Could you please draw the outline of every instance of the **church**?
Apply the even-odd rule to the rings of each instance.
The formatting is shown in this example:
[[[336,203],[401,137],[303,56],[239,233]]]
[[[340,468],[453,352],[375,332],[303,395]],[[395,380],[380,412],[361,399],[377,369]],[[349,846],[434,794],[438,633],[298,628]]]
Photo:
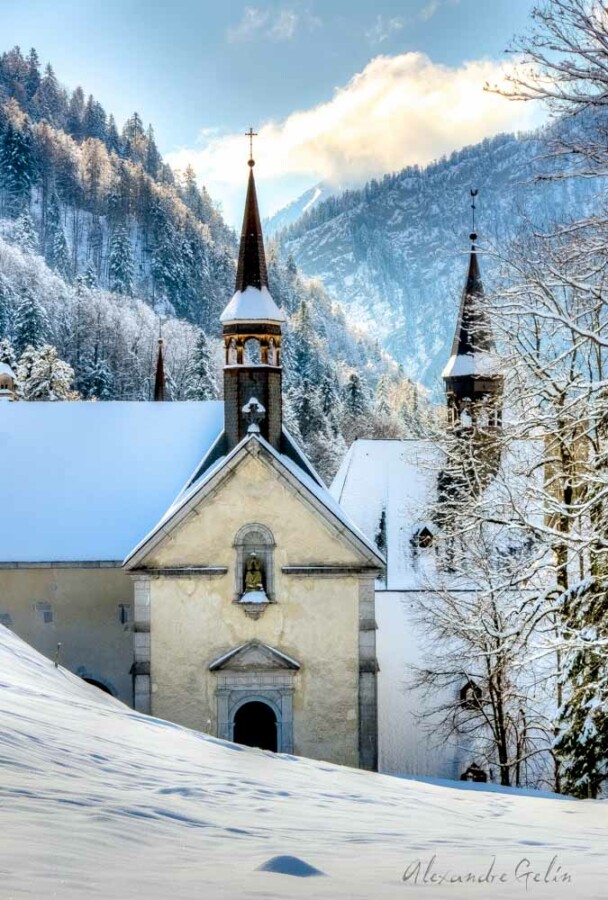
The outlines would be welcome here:
[[[462,748],[433,747],[416,718],[424,698],[405,687],[407,663],[417,661],[418,638],[408,616],[432,554],[433,527],[424,521],[424,509],[437,487],[429,461],[438,451],[430,441],[355,441],[329,490],[282,424],[281,338],[285,319],[269,292],[262,230],[251,158],[234,295],[221,315],[224,359],[224,402],[7,402],[0,404],[3,471],[0,480],[0,621],[44,654],[138,710],[237,743],[370,769],[426,776],[458,777],[471,761]],[[478,311],[483,292],[474,242],[452,352],[444,374],[451,420],[474,416],[478,399],[492,397],[492,427],[500,427],[502,381],[479,363],[493,351],[491,333]],[[162,400],[161,353],[156,396]],[[11,398],[10,373],[6,373],[5,396]],[[378,523],[384,523],[385,540],[378,542]],[[473,329],[484,338],[472,342]]]

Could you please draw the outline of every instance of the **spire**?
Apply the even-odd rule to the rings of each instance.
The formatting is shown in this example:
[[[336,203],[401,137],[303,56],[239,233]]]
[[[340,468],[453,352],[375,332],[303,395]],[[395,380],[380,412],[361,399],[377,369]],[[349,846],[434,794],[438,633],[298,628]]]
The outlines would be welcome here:
[[[163,338],[158,338],[158,350],[156,366],[154,393],[154,401],[164,401],[167,399],[166,395],[163,352]]]
[[[477,248],[474,242],[477,238],[476,232],[472,232],[470,238],[472,242],[471,246],[467,276],[461,300],[457,324],[451,351],[451,356],[473,355],[478,352],[490,352],[494,350],[494,342],[486,311],[483,307],[484,292],[478,260]]]
[[[248,162],[250,168],[240,244],[235,289],[235,294],[219,318],[223,325],[234,323],[272,322],[281,324],[287,320],[272,298],[268,289],[268,279],[261,222],[260,218],[253,170],[255,162],[251,155]],[[247,135],[250,140],[250,155],[251,143],[255,134],[251,128]]]
[[[253,169],[256,161],[252,158],[252,140],[255,134],[251,128],[248,134],[250,140],[249,179],[241,234],[235,291],[244,291],[250,286],[260,289],[268,286],[268,280],[261,222],[259,212]]]
[[[472,425],[483,424],[483,428],[500,426],[501,420],[502,393],[503,381],[497,363],[491,325],[486,306],[476,244],[477,236],[475,229],[475,199],[478,190],[471,190],[473,219],[473,229],[470,234],[471,246],[466,280],[462,294],[450,358],[442,373],[445,384],[448,407],[452,423],[460,425]]]

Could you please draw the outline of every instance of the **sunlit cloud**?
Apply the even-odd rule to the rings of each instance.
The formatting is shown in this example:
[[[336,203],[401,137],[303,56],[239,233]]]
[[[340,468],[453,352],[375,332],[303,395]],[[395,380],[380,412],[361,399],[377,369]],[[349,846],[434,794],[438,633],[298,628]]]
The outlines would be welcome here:
[[[532,104],[512,103],[502,97],[483,91],[486,83],[502,85],[510,67],[488,60],[474,60],[453,68],[439,65],[421,53],[407,53],[393,56],[379,55],[326,102],[305,110],[296,111],[283,120],[260,123],[255,148],[257,181],[265,182],[266,214],[294,197],[294,185],[311,185],[322,179],[334,185],[357,185],[368,179],[413,164],[425,164],[449,152],[503,131],[524,130],[540,123],[540,113]],[[221,199],[228,217],[234,221],[234,203],[241,196],[246,166],[247,142],[242,134],[207,135],[201,135],[200,146],[168,154],[171,165],[182,169],[190,163],[215,198]]]

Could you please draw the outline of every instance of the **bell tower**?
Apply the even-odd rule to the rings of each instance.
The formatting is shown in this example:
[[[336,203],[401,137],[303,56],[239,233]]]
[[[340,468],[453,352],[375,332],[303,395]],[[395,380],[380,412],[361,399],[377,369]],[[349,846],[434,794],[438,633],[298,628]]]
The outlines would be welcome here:
[[[477,192],[472,190],[473,230],[470,235],[471,245],[467,276],[461,300],[455,333],[449,360],[442,373],[445,386],[449,420],[452,426],[464,429],[473,428],[483,431],[490,431],[502,425],[503,376],[497,371],[494,340],[486,306],[476,244],[477,235],[474,229],[475,199]]]
[[[251,128],[247,136],[250,140],[249,176],[240,242],[235,292],[220,318],[223,328],[224,354],[224,389],[225,433],[229,451],[245,437],[252,424],[252,399],[257,410],[256,430],[276,449],[280,449],[282,430],[282,383],[281,348],[282,326],[286,318],[272,298],[268,288],[268,280],[262,230],[253,171],[255,163],[251,153],[251,144],[254,133]]]

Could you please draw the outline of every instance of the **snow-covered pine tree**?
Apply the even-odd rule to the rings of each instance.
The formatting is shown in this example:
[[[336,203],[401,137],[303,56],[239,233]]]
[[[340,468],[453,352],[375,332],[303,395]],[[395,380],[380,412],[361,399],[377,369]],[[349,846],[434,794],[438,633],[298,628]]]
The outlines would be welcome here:
[[[88,264],[82,277],[83,283],[86,288],[90,290],[95,290],[98,286],[97,271],[94,263],[91,259]]]
[[[364,380],[356,371],[350,373],[343,392],[343,404],[345,413],[355,418],[365,415],[369,409],[368,394]]]
[[[109,400],[113,395],[114,379],[106,359],[95,359],[88,356],[83,361],[80,368],[80,373],[76,381],[76,386],[81,395],[86,399]]]
[[[567,697],[560,717],[556,750],[562,762],[562,787],[565,792],[584,798],[596,798],[608,780],[608,668],[605,663],[608,644],[608,600],[605,586],[591,582],[582,585],[569,596],[566,605],[566,620],[573,633],[574,641],[569,653],[567,675]]]
[[[16,217],[29,206],[31,189],[33,184],[35,168],[32,136],[28,121],[24,118],[19,125],[10,118],[0,145],[0,184],[4,200],[4,209],[9,216]]]
[[[2,338],[0,341],[0,363],[2,363],[10,366],[12,370],[16,373],[17,369],[17,358],[13,347],[10,341],[6,338]]]
[[[54,401],[76,399],[72,387],[74,372],[71,366],[59,358],[55,347],[47,344],[37,349],[28,347],[19,363],[17,374],[23,399],[33,401]]]
[[[12,334],[15,311],[15,296],[7,278],[4,274],[0,272],[0,338],[5,339]]]
[[[109,273],[110,289],[116,293],[128,296],[133,296],[133,263],[131,246],[126,226],[118,223],[113,230],[111,241],[109,259]]]
[[[205,332],[201,330],[197,338],[192,360],[187,375],[187,384],[185,392],[185,399],[194,400],[212,400],[217,398],[218,390],[214,367],[209,341]]]
[[[24,209],[20,214],[15,223],[13,231],[13,236],[15,241],[21,248],[27,252],[37,252],[39,248],[39,243],[38,234],[32,217],[28,210]]]
[[[15,347],[20,354],[29,346],[36,348],[40,347],[45,341],[48,329],[48,320],[47,315],[36,294],[31,288],[25,287],[22,292],[21,298],[16,310],[15,325]]]

